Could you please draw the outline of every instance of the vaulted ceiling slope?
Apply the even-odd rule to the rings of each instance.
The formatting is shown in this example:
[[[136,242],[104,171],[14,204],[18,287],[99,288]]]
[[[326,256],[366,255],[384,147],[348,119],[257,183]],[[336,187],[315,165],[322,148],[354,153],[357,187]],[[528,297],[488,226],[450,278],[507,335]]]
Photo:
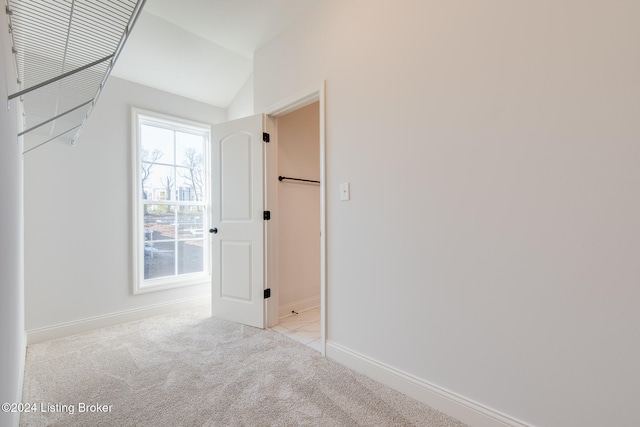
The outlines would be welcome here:
[[[21,135],[29,133],[38,136],[38,143],[27,151],[53,140],[60,139],[75,143],[90,112],[95,104],[145,0],[71,0],[61,1],[39,0],[7,0],[6,8],[7,20],[11,34],[15,63],[21,90],[9,96],[9,102],[23,101],[24,129]]]
[[[195,35],[187,30],[151,13],[143,11],[113,72],[114,76],[223,108],[229,105],[252,72],[252,60],[210,41]]]
[[[322,0],[147,0],[143,11],[113,72],[115,76],[226,109],[253,72],[253,52],[283,31],[299,18],[311,12]]]

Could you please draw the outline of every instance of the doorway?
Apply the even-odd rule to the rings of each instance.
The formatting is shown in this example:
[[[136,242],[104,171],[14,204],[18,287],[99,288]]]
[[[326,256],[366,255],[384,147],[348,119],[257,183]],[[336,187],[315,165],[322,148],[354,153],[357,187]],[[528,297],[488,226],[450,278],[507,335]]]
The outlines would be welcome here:
[[[266,162],[266,204],[273,213],[273,218],[267,226],[267,281],[273,290],[272,298],[267,301],[267,326],[272,328],[316,349],[325,355],[325,288],[325,244],[324,125],[324,84],[319,88],[311,89],[295,96],[266,111],[266,126],[273,144],[268,151]]]
[[[276,187],[277,200],[276,233],[275,237],[277,258],[276,271],[278,289],[278,324],[274,329],[300,342],[320,351],[320,171],[319,122],[319,101],[308,105],[276,118],[277,134],[277,146],[271,148],[277,150],[278,183]]]

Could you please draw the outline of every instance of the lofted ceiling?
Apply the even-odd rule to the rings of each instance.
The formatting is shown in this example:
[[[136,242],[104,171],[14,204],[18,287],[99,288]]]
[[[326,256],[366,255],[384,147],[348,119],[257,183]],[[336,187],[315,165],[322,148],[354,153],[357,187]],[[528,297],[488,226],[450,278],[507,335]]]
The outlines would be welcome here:
[[[253,52],[288,27],[297,19],[311,11],[322,0],[147,0],[135,26],[111,74],[115,76],[220,107],[227,108],[253,71]]]

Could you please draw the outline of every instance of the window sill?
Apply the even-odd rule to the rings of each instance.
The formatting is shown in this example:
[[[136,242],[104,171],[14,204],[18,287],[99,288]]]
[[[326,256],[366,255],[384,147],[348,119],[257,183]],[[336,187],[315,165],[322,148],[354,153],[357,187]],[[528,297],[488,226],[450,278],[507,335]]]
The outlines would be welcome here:
[[[144,281],[142,284],[136,283],[133,292],[135,295],[175,288],[207,284],[211,284],[211,276],[199,274],[186,277],[182,277],[178,279],[174,278],[161,278]]]

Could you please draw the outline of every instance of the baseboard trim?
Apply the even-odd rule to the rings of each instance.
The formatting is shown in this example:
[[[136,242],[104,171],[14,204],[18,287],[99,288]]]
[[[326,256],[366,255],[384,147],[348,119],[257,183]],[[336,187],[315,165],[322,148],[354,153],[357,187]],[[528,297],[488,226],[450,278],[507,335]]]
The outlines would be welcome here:
[[[278,311],[279,315],[279,319],[281,319],[292,315],[292,311],[300,312],[315,308],[320,306],[320,295],[318,295],[313,297],[287,304],[279,307]]]
[[[374,360],[334,343],[326,341],[326,353],[327,357],[396,390],[430,406],[437,410],[453,417],[473,427],[532,427],[512,417],[485,406],[406,373]]]
[[[143,307],[79,320],[26,331],[27,337],[27,345],[59,338],[65,337],[127,322],[139,320],[158,315],[165,314],[206,304],[211,302],[211,296],[203,296],[188,298],[170,302]]]

